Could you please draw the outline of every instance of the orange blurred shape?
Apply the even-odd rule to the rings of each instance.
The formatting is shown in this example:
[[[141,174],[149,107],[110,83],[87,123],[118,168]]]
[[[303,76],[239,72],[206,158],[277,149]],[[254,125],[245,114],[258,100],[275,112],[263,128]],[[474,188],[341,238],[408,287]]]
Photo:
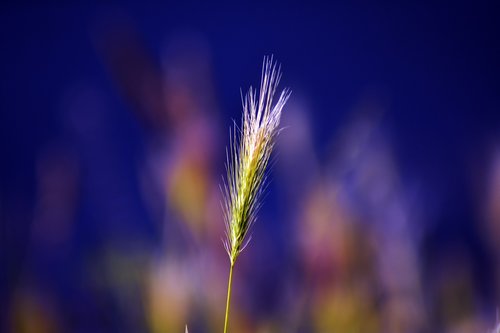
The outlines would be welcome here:
[[[148,281],[146,295],[148,306],[148,316],[151,332],[182,332],[187,322],[190,309],[190,302],[191,296],[189,292],[190,279],[187,267],[173,260],[165,260],[156,265],[153,269]]]
[[[11,332],[22,333],[52,333],[61,332],[60,324],[55,307],[52,300],[46,295],[40,295],[33,291],[25,289],[15,293],[13,299],[11,315]]]

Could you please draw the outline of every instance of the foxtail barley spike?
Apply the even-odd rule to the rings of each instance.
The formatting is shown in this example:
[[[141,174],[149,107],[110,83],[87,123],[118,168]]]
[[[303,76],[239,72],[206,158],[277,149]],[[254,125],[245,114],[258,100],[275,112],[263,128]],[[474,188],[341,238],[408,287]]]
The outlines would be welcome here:
[[[256,218],[256,214],[261,204],[260,200],[266,183],[266,170],[276,138],[280,131],[279,125],[282,110],[290,95],[290,89],[284,89],[279,96],[277,102],[273,104],[273,99],[281,77],[280,67],[274,62],[272,57],[264,57],[259,94],[251,87],[245,97],[242,96],[243,112],[241,129],[234,125],[232,132],[230,129],[230,144],[226,152],[226,158],[227,182],[223,180],[223,188],[224,202],[223,206],[226,229],[226,237],[224,244],[232,266],[251,238],[247,235]]]
[[[259,94],[251,87],[245,97],[242,96],[243,112],[241,129],[235,124],[230,133],[230,143],[226,153],[226,161],[227,181],[223,180],[222,190],[224,198],[222,205],[226,227],[224,245],[230,260],[230,267],[228,283],[224,329],[224,333],[227,332],[233,269],[236,259],[251,239],[248,235],[250,229],[256,220],[256,214],[260,207],[266,181],[266,170],[277,137],[280,132],[279,124],[282,110],[290,95],[290,89],[284,89],[279,96],[277,102],[273,104],[273,99],[281,77],[280,67],[274,62],[272,57],[264,57]]]

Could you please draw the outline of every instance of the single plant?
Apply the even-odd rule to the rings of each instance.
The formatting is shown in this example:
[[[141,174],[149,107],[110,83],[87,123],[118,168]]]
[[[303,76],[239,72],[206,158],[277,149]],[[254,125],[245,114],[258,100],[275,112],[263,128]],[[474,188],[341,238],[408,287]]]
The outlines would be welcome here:
[[[242,127],[238,128],[235,123],[233,130],[230,129],[230,143],[226,153],[226,161],[227,181],[223,181],[222,191],[224,196],[223,203],[224,220],[226,225],[224,245],[230,260],[230,265],[224,326],[224,333],[227,332],[233,269],[238,257],[248,244],[251,238],[248,234],[251,227],[255,222],[266,183],[266,171],[276,139],[281,130],[279,127],[282,110],[291,93],[289,89],[284,89],[279,96],[277,103],[272,102],[281,77],[280,67],[274,62],[272,57],[264,57],[259,94],[251,87],[242,101],[243,106]]]

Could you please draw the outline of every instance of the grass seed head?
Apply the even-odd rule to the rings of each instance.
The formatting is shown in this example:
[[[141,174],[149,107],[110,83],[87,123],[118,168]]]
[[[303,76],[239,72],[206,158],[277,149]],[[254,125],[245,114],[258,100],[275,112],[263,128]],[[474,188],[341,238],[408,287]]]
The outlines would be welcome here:
[[[224,198],[223,203],[224,218],[226,227],[226,237],[224,244],[232,265],[251,239],[248,235],[249,230],[256,220],[256,215],[261,204],[260,200],[264,191],[266,183],[266,171],[276,138],[280,131],[279,125],[282,110],[290,95],[290,89],[285,89],[281,92],[277,101],[273,101],[281,76],[280,67],[274,62],[272,57],[264,57],[259,93],[251,87],[246,95],[242,96],[243,112],[241,129],[235,124],[230,133],[230,143],[226,153],[226,161],[227,181],[223,181],[222,189]]]

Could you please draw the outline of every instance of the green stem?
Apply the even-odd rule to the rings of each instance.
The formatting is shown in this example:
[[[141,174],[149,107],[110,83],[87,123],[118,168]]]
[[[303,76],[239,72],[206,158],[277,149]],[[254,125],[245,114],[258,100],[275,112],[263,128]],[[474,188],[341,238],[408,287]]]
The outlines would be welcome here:
[[[227,291],[227,298],[226,305],[225,318],[224,329],[224,333],[227,333],[228,319],[230,302],[231,294],[232,276],[234,263],[231,263],[229,274],[228,284]]]

